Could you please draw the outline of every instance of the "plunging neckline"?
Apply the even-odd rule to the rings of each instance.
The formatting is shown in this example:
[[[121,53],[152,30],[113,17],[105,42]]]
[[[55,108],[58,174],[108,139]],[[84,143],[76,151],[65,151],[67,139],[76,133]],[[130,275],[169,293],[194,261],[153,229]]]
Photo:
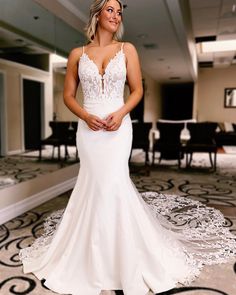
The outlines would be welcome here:
[[[119,51],[117,51],[115,55],[111,58],[110,59],[107,64],[104,70],[103,74],[101,74],[98,66],[94,60],[90,58],[88,54],[84,52],[82,54],[80,58],[83,56],[86,56],[89,61],[94,64],[98,74],[101,78],[103,81],[105,74],[106,76],[107,70],[112,62],[113,61],[115,60],[120,53],[124,54],[123,49],[122,47]]]

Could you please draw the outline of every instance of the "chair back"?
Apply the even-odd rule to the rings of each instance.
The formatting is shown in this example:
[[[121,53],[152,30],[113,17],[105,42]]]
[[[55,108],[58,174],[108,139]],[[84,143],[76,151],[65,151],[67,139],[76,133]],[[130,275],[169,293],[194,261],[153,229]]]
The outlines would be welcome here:
[[[149,143],[149,136],[150,130],[152,127],[152,123],[150,122],[134,122],[132,123],[133,129],[133,141],[134,143],[139,142],[145,142]]]
[[[187,123],[187,129],[189,130],[190,134],[190,138],[189,143],[194,144],[214,144],[215,142],[215,137],[216,133],[217,123],[211,122],[200,122],[196,123]]]
[[[160,133],[159,143],[174,144],[180,144],[181,142],[180,136],[182,129],[183,129],[185,124],[183,123],[170,123],[158,122],[157,121],[156,126]]]
[[[59,140],[64,140],[68,137],[70,122],[64,121],[50,121],[49,124],[52,130],[52,135],[53,139],[54,137],[58,139]]]

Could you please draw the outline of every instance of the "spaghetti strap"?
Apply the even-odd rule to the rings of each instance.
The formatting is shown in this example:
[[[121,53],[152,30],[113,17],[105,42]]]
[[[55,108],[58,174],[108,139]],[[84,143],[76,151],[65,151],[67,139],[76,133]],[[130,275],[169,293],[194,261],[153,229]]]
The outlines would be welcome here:
[[[123,50],[124,42],[122,42],[121,47],[122,52]]]
[[[84,54],[85,50],[85,46],[83,46],[82,49],[82,54]]]

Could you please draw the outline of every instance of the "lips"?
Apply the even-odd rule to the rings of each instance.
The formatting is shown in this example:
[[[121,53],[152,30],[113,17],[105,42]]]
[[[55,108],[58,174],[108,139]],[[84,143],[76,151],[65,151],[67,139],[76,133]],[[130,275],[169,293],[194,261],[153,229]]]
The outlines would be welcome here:
[[[119,25],[118,24],[117,22],[113,22],[111,21],[109,22],[115,25]]]

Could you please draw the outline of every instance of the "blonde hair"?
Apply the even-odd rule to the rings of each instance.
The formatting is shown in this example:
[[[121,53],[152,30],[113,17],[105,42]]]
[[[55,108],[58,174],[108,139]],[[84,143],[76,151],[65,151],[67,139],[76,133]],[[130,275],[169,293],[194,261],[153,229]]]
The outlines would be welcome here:
[[[89,20],[85,28],[85,32],[89,42],[93,41],[94,38],[96,34],[98,22],[97,23],[97,18],[100,13],[106,4],[109,0],[94,0],[94,1],[90,7],[90,13]],[[113,38],[118,41],[121,40],[124,32],[124,28],[122,20],[121,22],[118,29]],[[122,13],[123,11],[123,5],[121,1],[122,0],[116,0],[119,4],[121,8]]]

